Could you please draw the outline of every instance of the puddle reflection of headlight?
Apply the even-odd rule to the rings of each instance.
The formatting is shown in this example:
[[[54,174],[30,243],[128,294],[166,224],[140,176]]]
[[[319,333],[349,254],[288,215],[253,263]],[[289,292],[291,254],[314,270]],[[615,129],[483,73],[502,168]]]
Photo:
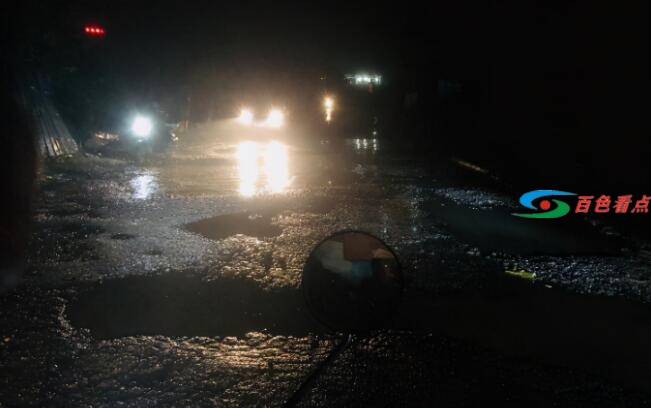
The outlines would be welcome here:
[[[158,189],[158,182],[156,177],[152,174],[143,174],[136,177],[130,180],[130,184],[133,190],[132,198],[140,200],[146,200],[153,196]]]
[[[265,154],[265,170],[269,189],[273,192],[281,192],[286,188],[289,183],[288,164],[287,150],[285,146],[276,142],[272,142],[267,147]]]
[[[240,194],[246,197],[254,195],[256,191],[256,184],[258,176],[257,154],[257,144],[254,142],[243,142],[239,144],[237,152],[239,176],[240,185],[239,190]]]
[[[274,193],[279,193],[284,191],[290,183],[289,170],[289,162],[287,148],[284,144],[276,142],[270,143],[263,148],[254,142],[249,141],[238,144],[237,154],[239,177],[239,193],[243,196],[248,197],[252,196],[261,191],[268,191]],[[260,178],[261,173],[265,178]]]

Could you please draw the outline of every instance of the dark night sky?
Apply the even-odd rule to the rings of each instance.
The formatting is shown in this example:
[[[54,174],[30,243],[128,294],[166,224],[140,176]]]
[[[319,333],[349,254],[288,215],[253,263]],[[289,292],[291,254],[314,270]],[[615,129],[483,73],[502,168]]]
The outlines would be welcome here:
[[[384,24],[385,13],[377,7],[371,8],[349,6],[317,5],[306,2],[298,5],[284,5],[273,2],[236,3],[214,2],[202,4],[162,3],[154,7],[118,2],[87,10],[77,9],[72,12],[92,21],[94,15],[111,30],[111,40],[119,45],[121,52],[130,55],[134,63],[161,60],[176,66],[227,62],[279,68],[309,66],[316,67],[331,66],[338,67],[379,65],[390,57],[391,49],[382,46],[392,28]]]

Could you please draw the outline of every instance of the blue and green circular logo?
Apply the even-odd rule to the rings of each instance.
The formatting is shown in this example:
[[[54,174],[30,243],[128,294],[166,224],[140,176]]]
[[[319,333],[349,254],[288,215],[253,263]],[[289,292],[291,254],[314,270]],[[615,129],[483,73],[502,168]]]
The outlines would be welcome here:
[[[551,200],[556,206],[556,208],[550,210],[551,204],[549,200],[544,200],[539,203],[540,209],[546,212],[530,213],[511,213],[515,216],[527,218],[559,218],[570,212],[570,206],[566,203],[559,200],[553,199]],[[575,196],[575,193],[555,190],[536,190],[525,193],[521,196],[519,201],[523,206],[535,210],[539,209],[533,205],[533,201],[540,198],[550,196]]]

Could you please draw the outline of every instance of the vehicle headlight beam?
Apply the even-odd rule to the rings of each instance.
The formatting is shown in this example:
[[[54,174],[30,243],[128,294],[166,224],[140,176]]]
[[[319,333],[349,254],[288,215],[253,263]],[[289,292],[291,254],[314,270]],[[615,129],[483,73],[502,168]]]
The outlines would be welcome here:
[[[250,125],[252,124],[254,119],[254,115],[252,110],[247,108],[243,108],[240,112],[238,119],[239,122],[246,125]]]
[[[283,126],[285,120],[285,116],[283,112],[279,109],[271,109],[266,120],[266,125],[277,128]]]
[[[135,136],[144,138],[148,138],[151,134],[153,129],[153,121],[148,117],[139,115],[134,118],[134,120],[132,123],[131,130]]]

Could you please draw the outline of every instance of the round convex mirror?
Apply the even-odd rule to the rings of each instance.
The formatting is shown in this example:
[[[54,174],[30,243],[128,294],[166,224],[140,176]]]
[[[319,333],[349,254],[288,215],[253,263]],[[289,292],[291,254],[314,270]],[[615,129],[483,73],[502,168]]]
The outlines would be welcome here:
[[[398,261],[393,251],[379,239],[367,233],[347,231],[335,234],[320,242],[310,254],[303,271],[302,285],[304,296],[310,311],[319,321],[334,330],[345,332],[360,332],[381,328],[397,308],[401,298],[403,287],[403,275]]]

